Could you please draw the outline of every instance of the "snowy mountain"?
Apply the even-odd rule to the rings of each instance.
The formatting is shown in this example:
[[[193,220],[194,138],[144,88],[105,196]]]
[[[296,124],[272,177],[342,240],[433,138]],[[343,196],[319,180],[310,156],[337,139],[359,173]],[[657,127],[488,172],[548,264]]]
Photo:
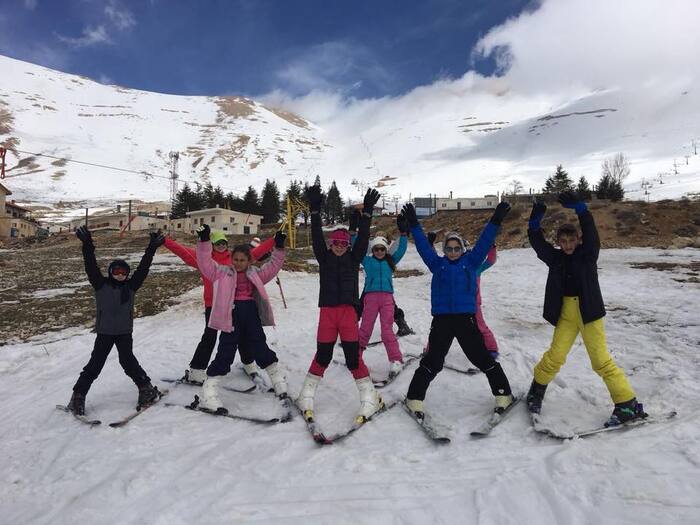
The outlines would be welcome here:
[[[563,164],[574,180],[583,175],[592,185],[599,179],[601,161],[621,151],[632,163],[627,188],[629,198],[675,198],[700,190],[700,158],[692,144],[700,138],[700,92],[687,83],[649,83],[630,88],[569,91],[555,94],[524,94],[515,90],[502,78],[484,78],[469,72],[461,79],[420,87],[400,97],[350,102],[339,112],[314,124],[298,115],[313,115],[318,104],[266,97],[267,104],[240,97],[204,97],[165,95],[106,85],[0,56],[0,139],[17,150],[8,154],[7,182],[17,200],[39,202],[87,200],[93,204],[119,199],[168,200],[169,151],[180,151],[180,182],[207,181],[238,194],[251,184],[259,189],[268,177],[284,188],[290,178],[311,180],[319,173],[325,185],[336,179],[344,197],[358,198],[367,186],[379,187],[387,198],[398,200],[426,194],[473,196],[504,191],[515,178],[527,189],[538,190],[557,164]],[[40,156],[36,153],[134,171],[120,171]],[[273,109],[277,104],[295,112]]]

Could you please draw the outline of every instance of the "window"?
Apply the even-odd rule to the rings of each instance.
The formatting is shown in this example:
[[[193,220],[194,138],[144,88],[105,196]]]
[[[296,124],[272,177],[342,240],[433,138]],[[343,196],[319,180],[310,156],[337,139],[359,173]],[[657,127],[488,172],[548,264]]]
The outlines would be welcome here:
[[[234,217],[230,217],[230,222],[232,225],[235,221]]]
[[[244,233],[245,234],[250,234],[250,228],[249,226],[245,226],[243,227]]]
[[[204,224],[204,220],[203,217],[199,219],[199,224],[202,225]]]
[[[470,204],[470,206],[474,207],[476,204],[474,201],[471,201]]]
[[[444,208],[448,205],[447,204],[443,202],[442,205],[443,209]]]
[[[492,201],[487,201],[487,206],[492,206]]]
[[[211,218],[211,223],[214,224],[216,220],[216,218],[217,217],[213,216]]]
[[[122,227],[123,225],[123,220],[120,220],[119,223],[119,227]]]
[[[177,223],[177,228],[180,229],[182,228],[182,223]]]
[[[223,231],[228,231],[228,227],[225,226],[221,229],[223,229]]]

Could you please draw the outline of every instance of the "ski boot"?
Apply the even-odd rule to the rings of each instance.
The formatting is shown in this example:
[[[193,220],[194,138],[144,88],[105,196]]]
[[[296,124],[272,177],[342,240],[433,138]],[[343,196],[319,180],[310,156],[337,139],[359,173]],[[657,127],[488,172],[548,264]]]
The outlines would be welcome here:
[[[407,324],[404,316],[402,311],[401,314],[397,315],[395,319],[395,323],[397,324],[398,329],[396,335],[400,337],[403,336],[410,335],[415,333]]]
[[[85,395],[79,393],[74,391],[68,404],[67,408],[76,415],[82,416],[85,415]]]
[[[282,370],[279,366],[278,362],[274,362],[264,369],[267,373],[274,389],[275,395],[279,398],[283,398],[287,397],[287,385],[285,376]]]
[[[423,400],[417,400],[405,398],[405,403],[406,407],[413,413],[418,420],[422,420],[425,416],[424,408],[424,404]]]
[[[250,362],[252,363],[246,364],[244,362],[243,367],[245,372],[251,379],[251,380],[255,379],[256,376],[259,376],[260,370],[255,362]]]
[[[637,419],[643,419],[649,416],[644,412],[642,404],[637,402],[636,397],[631,400],[623,403],[616,403],[612,414],[608,421],[605,423],[605,427],[609,427],[621,425]]]
[[[158,389],[149,382],[149,383],[139,387],[139,395],[137,403],[137,410],[141,410],[141,409],[154,403],[160,398],[161,394]]]
[[[514,401],[514,395],[495,395],[495,405],[494,412],[497,414],[501,414],[505,412],[508,408]]]
[[[218,384],[223,376],[207,376],[207,377],[202,386],[202,394],[198,406],[205,411],[222,414],[227,414],[228,410],[223,405],[218,395]]]
[[[363,423],[371,418],[376,413],[382,410],[385,406],[381,397],[376,391],[372,382],[371,378],[368,376],[363,378],[355,380],[360,396],[360,404],[361,402],[360,412],[356,419],[356,423]]]
[[[181,380],[184,383],[200,386],[203,384],[207,377],[206,374],[206,370],[202,369],[189,368],[185,373]]]
[[[390,363],[389,376],[388,374],[389,379],[393,379],[394,378],[399,374],[403,367],[403,363],[400,361],[393,361]]]
[[[302,411],[304,419],[308,421],[313,420],[314,400],[316,390],[321,379],[321,377],[310,373],[307,373],[299,395],[296,402],[300,410]]]
[[[547,386],[548,385],[542,385],[533,380],[529,390],[526,397],[527,406],[530,413],[535,414],[539,414],[541,410],[543,400]]]

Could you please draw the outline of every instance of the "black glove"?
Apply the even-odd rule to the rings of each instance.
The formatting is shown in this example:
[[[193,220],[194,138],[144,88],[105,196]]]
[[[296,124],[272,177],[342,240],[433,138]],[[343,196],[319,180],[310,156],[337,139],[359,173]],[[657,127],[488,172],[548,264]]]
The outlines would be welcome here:
[[[528,224],[529,229],[534,230],[540,229],[540,223],[545,214],[547,207],[545,203],[536,199],[533,204]]]
[[[364,213],[370,216],[372,215],[374,207],[379,200],[380,196],[379,192],[374,189],[368,189],[364,198],[363,205],[363,213]]]
[[[358,210],[354,210],[351,214],[349,220],[349,231],[353,232],[357,231],[359,227],[359,223],[361,216],[361,212]]]
[[[579,215],[587,210],[587,205],[579,198],[577,194],[571,191],[566,191],[559,194],[558,198],[558,202],[566,208],[574,209]]]
[[[408,223],[408,225],[412,228],[419,224],[413,204],[407,202],[402,209],[402,213],[406,219]]]
[[[402,213],[397,216],[397,227],[400,233],[404,234],[408,234],[409,228],[408,221],[403,213]]]
[[[428,242],[429,242],[431,246],[433,246],[437,237],[437,233],[433,231],[429,231],[427,235]]]
[[[76,235],[81,242],[84,243],[92,244],[92,240],[91,233],[86,226],[81,226],[75,231]]]
[[[205,241],[209,241],[210,239],[210,228],[207,224],[203,224],[196,229],[197,235],[198,235],[200,240],[204,242]]]
[[[320,212],[323,199],[322,192],[320,186],[315,185],[309,187],[307,191],[307,197],[309,204],[311,212]]]
[[[148,248],[154,250],[163,245],[165,241],[165,237],[159,229],[157,232],[151,232],[149,235],[150,238]]]
[[[490,220],[490,222],[500,226],[503,220],[510,210],[512,208],[508,202],[503,201],[498,204]]]
[[[286,234],[280,230],[281,231],[277,231],[274,237],[275,243],[275,247],[279,249],[283,249],[285,244]]]

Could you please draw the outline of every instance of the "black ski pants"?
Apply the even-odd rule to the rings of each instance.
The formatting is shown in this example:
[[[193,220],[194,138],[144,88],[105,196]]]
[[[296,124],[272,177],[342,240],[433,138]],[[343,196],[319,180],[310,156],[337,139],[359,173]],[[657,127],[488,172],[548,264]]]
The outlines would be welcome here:
[[[213,350],[216,345],[218,331],[209,327],[208,324],[212,307],[205,307],[205,330],[190,362],[190,368],[202,370],[206,369],[209,364]],[[219,343],[221,346],[221,336],[219,339]]]
[[[93,350],[90,359],[83,369],[73,389],[75,392],[86,395],[94,381],[99,375],[113,346],[116,345],[119,358],[119,362],[127,376],[131,378],[138,387],[144,386],[150,383],[150,379],[139,363],[133,353],[133,344],[132,333],[116,335],[97,334]]]
[[[241,354],[241,360],[245,365],[255,361],[260,368],[265,368],[278,360],[275,352],[270,349],[266,342],[266,336],[264,332],[255,301],[251,300],[235,301],[233,312],[233,332],[221,332],[216,356],[207,369],[207,376],[223,376],[229,373],[238,348]]]
[[[433,316],[429,338],[429,349],[422,359],[409,386],[407,399],[424,400],[426,392],[430,383],[443,368],[444,360],[455,337],[469,361],[487,376],[493,395],[510,395],[511,391],[508,380],[499,363],[495,361],[486,348],[474,314],[442,314]]]

